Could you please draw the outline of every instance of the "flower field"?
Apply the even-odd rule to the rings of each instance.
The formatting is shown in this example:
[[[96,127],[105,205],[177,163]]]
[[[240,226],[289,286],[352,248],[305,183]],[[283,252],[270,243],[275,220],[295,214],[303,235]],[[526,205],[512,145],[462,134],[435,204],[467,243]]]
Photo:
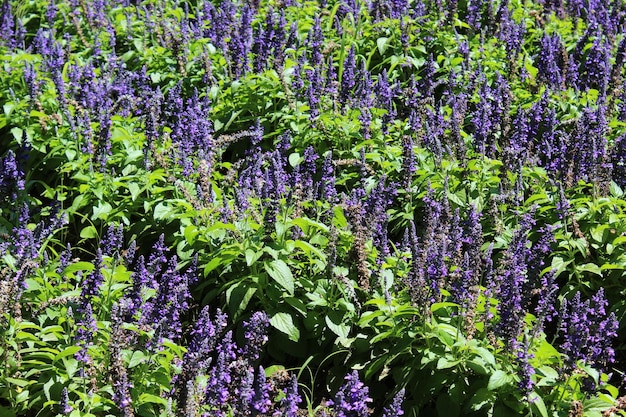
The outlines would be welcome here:
[[[622,0],[120,0],[0,0],[0,361],[0,417],[76,417],[399,416],[598,416],[626,416],[626,3]]]

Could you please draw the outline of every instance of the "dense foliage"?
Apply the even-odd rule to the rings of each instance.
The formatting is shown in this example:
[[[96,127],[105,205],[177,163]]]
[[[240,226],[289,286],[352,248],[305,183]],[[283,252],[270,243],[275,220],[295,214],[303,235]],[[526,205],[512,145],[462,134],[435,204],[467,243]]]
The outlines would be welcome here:
[[[402,416],[604,416],[625,414],[626,348],[626,3],[621,0],[450,0],[248,0],[0,1],[0,359],[0,415],[5,416]]]

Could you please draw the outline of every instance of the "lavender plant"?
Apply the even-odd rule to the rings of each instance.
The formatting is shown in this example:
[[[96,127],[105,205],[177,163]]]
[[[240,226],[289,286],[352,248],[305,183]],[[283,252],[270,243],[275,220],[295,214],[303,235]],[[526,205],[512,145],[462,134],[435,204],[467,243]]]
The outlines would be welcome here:
[[[449,415],[597,415],[623,412],[624,336],[624,153],[625,116],[623,23],[626,9],[622,2],[394,1],[171,2],[79,0],[57,1],[0,1],[0,351],[0,415],[104,415]]]

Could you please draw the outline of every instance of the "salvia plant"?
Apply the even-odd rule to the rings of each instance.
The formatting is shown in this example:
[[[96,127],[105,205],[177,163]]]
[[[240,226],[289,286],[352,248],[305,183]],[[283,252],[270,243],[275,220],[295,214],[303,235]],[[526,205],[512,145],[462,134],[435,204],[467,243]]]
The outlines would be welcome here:
[[[626,3],[620,0],[464,0],[249,0],[121,0],[0,0],[0,362],[0,415],[9,417],[372,416],[626,416]]]

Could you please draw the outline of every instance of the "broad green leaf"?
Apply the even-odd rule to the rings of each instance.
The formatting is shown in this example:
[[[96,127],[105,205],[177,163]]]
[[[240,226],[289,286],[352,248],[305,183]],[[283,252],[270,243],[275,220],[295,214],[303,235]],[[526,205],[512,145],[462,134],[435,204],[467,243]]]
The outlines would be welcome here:
[[[165,203],[164,202],[160,202],[155,206],[154,211],[154,218],[157,220],[165,220],[172,211],[172,208]]]
[[[183,234],[184,234],[185,239],[189,244],[193,244],[195,242],[196,238],[200,232],[198,231],[198,227],[194,225],[188,225],[184,230]]]
[[[476,354],[482,358],[485,362],[486,363],[494,367],[496,366],[496,362],[494,356],[490,351],[483,347],[478,347],[473,350],[475,354]]]
[[[76,353],[81,350],[81,347],[77,346],[69,346],[60,352],[54,357],[54,361],[57,361],[61,359],[69,356],[73,356]]]
[[[449,360],[448,358],[442,357],[440,358],[439,358],[437,363],[436,368],[440,370],[445,369],[452,368],[459,364],[461,360]]]
[[[485,388],[480,388],[473,396],[469,403],[469,408],[473,411],[477,411],[489,405],[493,400],[493,395],[490,391]]]
[[[248,286],[244,285],[247,283],[243,282],[242,283],[229,287],[226,292],[226,299],[231,315],[236,318],[246,309],[257,289],[256,287]]]
[[[265,268],[267,272],[270,276],[273,279],[291,295],[295,294],[294,293],[294,278],[288,265],[281,259],[277,259],[270,262],[265,262]]]
[[[113,209],[113,208],[110,203],[104,202],[100,202],[97,206],[93,207],[93,212],[92,219],[101,219],[106,220],[110,214]]]
[[[487,388],[489,391],[493,391],[509,383],[511,379],[511,377],[501,370],[497,370],[490,376]]]
[[[139,185],[133,182],[132,182],[127,185],[129,192],[130,192],[132,201],[135,201],[138,197],[141,191]]]
[[[128,368],[132,368],[142,363],[147,356],[144,352],[140,351],[134,351],[129,359]]]
[[[297,342],[300,337],[300,333],[298,328],[294,325],[292,316],[290,314],[283,312],[279,312],[274,315],[270,320],[270,324],[275,328],[285,334],[289,336],[289,339]]]
[[[168,400],[162,397],[155,395],[147,393],[143,393],[139,395],[139,396],[137,405],[146,404],[146,403],[159,404],[163,406],[167,406],[168,404]]]
[[[587,263],[576,267],[577,271],[590,272],[597,275],[602,276],[602,269],[597,265],[593,263]]]
[[[97,237],[97,232],[94,226],[90,225],[83,228],[80,233],[80,237],[84,239],[91,239]]]
[[[530,394],[533,395],[531,402],[529,400],[531,408],[533,411],[533,415],[537,415],[543,417],[550,417],[549,413],[543,400],[540,395],[534,394]]]
[[[245,254],[246,262],[247,266],[252,266],[260,257],[263,253],[263,251],[256,251],[250,248],[249,248],[245,250]]]
[[[76,262],[69,265],[65,268],[64,273],[65,274],[69,274],[74,273],[78,271],[84,271],[89,272],[93,271],[95,267],[94,266],[93,264],[89,262],[82,261],[80,262]]]
[[[329,329],[339,337],[343,339],[347,339],[349,335],[349,330],[350,330],[349,326],[341,322],[335,323],[328,315],[324,318]]]
[[[376,42],[378,50],[380,54],[380,55],[384,55],[387,49],[389,42],[389,38],[385,37],[379,37]]]

